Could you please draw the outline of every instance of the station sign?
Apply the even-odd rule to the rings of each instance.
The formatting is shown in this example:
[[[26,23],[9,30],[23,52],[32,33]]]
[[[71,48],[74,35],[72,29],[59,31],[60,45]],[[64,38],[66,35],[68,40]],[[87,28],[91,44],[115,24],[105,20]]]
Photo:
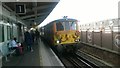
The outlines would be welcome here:
[[[25,4],[17,4],[16,7],[16,13],[21,14],[25,14],[26,13],[26,9]]]

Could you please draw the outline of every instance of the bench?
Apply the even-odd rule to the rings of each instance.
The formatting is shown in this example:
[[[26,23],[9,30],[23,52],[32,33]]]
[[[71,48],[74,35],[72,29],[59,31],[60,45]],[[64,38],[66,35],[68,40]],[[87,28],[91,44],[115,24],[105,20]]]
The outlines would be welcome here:
[[[14,48],[14,50],[9,47],[9,43],[6,44],[8,45],[2,45],[2,51],[1,49],[2,57],[5,57],[5,61],[10,61],[8,59],[8,55],[12,56],[12,54],[14,54],[16,50]]]
[[[13,50],[12,48],[8,48],[9,50],[8,54],[9,54],[11,57],[13,53],[14,54],[16,50],[15,49]]]

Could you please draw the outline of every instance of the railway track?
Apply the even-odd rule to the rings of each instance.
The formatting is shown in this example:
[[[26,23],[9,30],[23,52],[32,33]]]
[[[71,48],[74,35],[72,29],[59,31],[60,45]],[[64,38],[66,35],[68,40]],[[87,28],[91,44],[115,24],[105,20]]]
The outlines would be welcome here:
[[[101,68],[96,65],[83,58],[79,55],[79,51],[76,53],[74,53],[70,54],[66,53],[62,55],[61,55],[56,51],[53,49],[53,50],[56,54],[63,64],[64,64],[65,68],[71,68],[69,67],[76,68]]]
[[[78,68],[99,68],[99,67],[93,64],[86,60],[81,57],[80,56],[80,55],[76,53],[76,54],[65,55],[65,56],[61,58],[61,60],[65,66],[67,68],[71,67]],[[64,58],[64,59],[63,60],[63,58]]]
[[[78,61],[76,58],[72,57],[66,57],[66,58],[73,66],[74,67],[79,67],[83,68],[84,66],[84,64]]]

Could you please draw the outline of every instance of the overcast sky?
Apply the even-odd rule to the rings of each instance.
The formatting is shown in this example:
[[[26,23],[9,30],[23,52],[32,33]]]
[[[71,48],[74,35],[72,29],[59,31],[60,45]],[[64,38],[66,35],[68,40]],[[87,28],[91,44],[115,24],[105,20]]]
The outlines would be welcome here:
[[[42,23],[42,24],[39,25],[42,26],[54,20],[61,18],[63,18],[63,16],[68,16],[68,18],[72,18],[77,19],[80,21],[79,24],[89,23],[103,20],[118,18],[118,3],[120,0],[60,0],[60,1],[50,14]]]

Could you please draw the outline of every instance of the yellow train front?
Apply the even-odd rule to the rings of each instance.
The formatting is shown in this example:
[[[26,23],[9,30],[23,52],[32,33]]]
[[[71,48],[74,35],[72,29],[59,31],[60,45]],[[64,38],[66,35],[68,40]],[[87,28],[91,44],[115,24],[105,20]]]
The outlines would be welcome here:
[[[77,50],[77,45],[80,40],[80,34],[78,26],[78,21],[75,19],[68,19],[70,18],[64,19],[65,18],[53,21],[45,26],[44,27],[44,36],[49,43],[52,43],[52,46],[56,48],[59,52],[66,52],[64,51],[69,52],[73,52]]]

